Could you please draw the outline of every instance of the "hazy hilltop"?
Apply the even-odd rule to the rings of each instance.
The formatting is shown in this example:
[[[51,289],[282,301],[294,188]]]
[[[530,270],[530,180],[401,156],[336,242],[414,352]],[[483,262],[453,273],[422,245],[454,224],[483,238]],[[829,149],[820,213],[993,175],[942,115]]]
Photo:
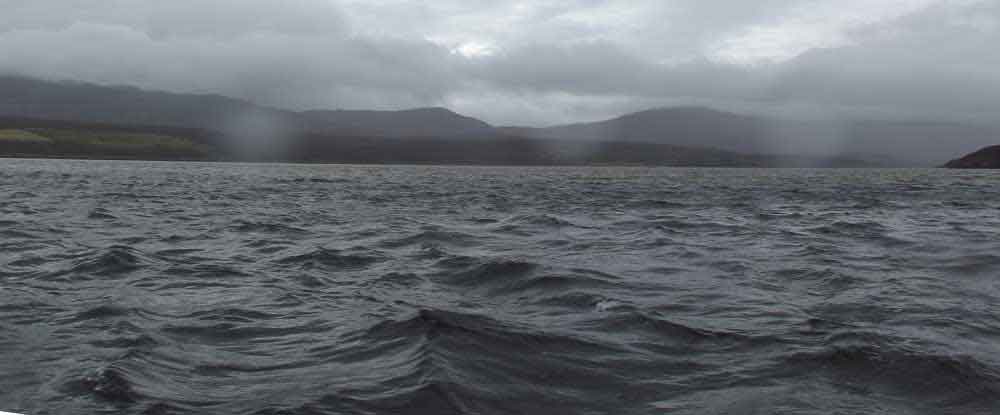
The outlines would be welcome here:
[[[485,122],[474,118],[461,115],[444,108],[421,108],[412,110],[392,111],[350,110],[320,110],[303,112],[296,115],[315,131],[335,131],[341,133],[387,137],[436,137],[477,136],[493,134],[493,127]]]
[[[565,125],[543,128],[504,128],[507,133],[529,137],[552,139],[580,139],[602,141],[624,141],[707,147],[736,152],[823,157],[857,157],[891,165],[936,165],[949,158],[1000,141],[1000,128],[944,122],[869,120],[852,120],[832,122],[783,120],[742,115],[695,107],[680,107],[649,110],[626,115],[605,121]]]
[[[654,151],[653,144],[670,153],[659,158],[673,164],[687,164],[756,165],[832,166],[849,165],[904,166],[934,166],[965,153],[1000,142],[1000,131],[995,127],[939,122],[918,122],[875,120],[851,120],[832,122],[783,120],[730,113],[699,107],[662,108],[638,112],[603,121],[540,128],[522,127],[496,128],[483,121],[442,108],[426,108],[398,111],[322,110],[299,112],[277,109],[218,95],[178,94],[118,86],[103,86],[73,82],[55,82],[8,76],[0,78],[0,117],[112,124],[124,126],[167,127],[218,133],[230,136],[226,146],[258,145],[276,137],[299,143],[308,135],[311,148],[366,153],[356,161],[377,161],[376,153],[387,143],[371,144],[371,139],[415,139],[447,140],[448,144],[429,145],[449,157],[426,155],[436,162],[497,162],[476,152],[499,152],[497,145],[467,144],[463,141],[504,143],[521,146],[512,158],[498,161],[533,163],[585,162],[600,163],[656,163],[657,157],[638,156],[635,145],[613,157],[591,154],[612,148],[599,143],[627,143],[644,146],[642,151]],[[528,147],[537,147],[554,156],[528,156]],[[420,161],[388,153],[380,159]],[[332,149],[324,141],[341,143],[340,149]],[[408,143],[405,151],[414,151],[414,143]],[[351,162],[339,154],[335,160]],[[352,140],[368,145],[354,144],[344,147]],[[452,151],[460,148],[469,154]]]
[[[629,114],[605,121],[564,125],[542,128],[512,128],[506,129],[509,133],[538,138],[567,138],[602,141],[623,141],[646,142],[708,147],[744,152],[757,152],[761,150],[760,141],[765,130],[765,122],[760,119],[698,107],[680,107],[676,108],[655,109]]]
[[[134,125],[150,125],[192,128],[217,128],[235,115],[253,112],[268,113],[274,116],[286,116],[284,112],[260,107],[245,101],[214,95],[179,94],[155,91],[148,91],[126,86],[103,86],[74,82],[51,82],[18,77],[0,77],[0,115],[71,121],[110,123]]]
[[[231,130],[241,131],[265,123],[270,127],[290,132],[304,132],[381,137],[425,136],[435,137],[492,133],[492,127],[484,122],[457,114],[444,108],[428,108],[398,111],[354,111],[334,110],[296,112],[261,106],[247,101],[216,95],[167,93],[124,86],[103,86],[73,82],[55,82],[8,76],[0,78],[0,116],[48,119],[56,120],[203,129],[220,131]]]

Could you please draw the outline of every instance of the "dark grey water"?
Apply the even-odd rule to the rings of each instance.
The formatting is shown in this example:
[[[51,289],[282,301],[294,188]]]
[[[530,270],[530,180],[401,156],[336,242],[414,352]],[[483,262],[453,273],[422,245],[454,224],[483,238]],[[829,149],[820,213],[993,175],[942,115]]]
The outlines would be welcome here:
[[[935,170],[747,170],[596,168],[361,167],[2,160],[0,176],[0,410],[47,414],[987,414],[1000,410],[1000,174]]]

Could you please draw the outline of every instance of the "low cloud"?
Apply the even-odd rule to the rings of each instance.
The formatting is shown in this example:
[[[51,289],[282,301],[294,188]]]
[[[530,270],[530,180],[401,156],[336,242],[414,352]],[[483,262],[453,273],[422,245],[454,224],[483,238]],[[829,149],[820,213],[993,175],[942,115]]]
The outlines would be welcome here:
[[[993,51],[1000,40],[1000,4],[986,0],[823,0],[807,3],[788,0],[766,0],[762,2],[614,0],[481,1],[349,0],[182,0],[167,2],[148,0],[0,0],[0,72],[186,92],[219,93],[292,109],[327,108],[393,109],[423,106],[446,106],[497,124],[545,124],[603,118],[652,106],[698,105],[799,116],[829,114],[992,120],[991,108],[1000,107],[1000,55]]]

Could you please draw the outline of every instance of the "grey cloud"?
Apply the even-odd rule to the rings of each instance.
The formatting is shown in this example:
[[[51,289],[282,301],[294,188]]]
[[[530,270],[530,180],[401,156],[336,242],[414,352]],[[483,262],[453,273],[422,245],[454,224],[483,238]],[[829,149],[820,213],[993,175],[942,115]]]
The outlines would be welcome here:
[[[477,75],[501,88],[519,91],[522,95],[534,92],[541,96],[558,92],[568,93],[593,102],[593,96],[619,97],[628,96],[644,103],[670,105],[679,101],[762,112],[785,112],[819,114],[825,109],[829,116],[880,116],[961,119],[993,123],[995,109],[1000,107],[1000,73],[994,70],[1000,63],[1000,55],[994,51],[1000,40],[1000,4],[985,2],[975,2],[961,5],[943,4],[898,19],[864,26],[849,33],[851,43],[845,46],[813,50],[787,62],[747,66],[697,59],[680,64],[660,64],[645,56],[631,54],[609,41],[568,45],[529,45],[485,59],[477,67]],[[608,112],[620,109],[623,105],[614,105]]]
[[[502,87],[524,91],[559,92],[583,95],[624,95],[648,98],[683,97],[715,97],[748,98],[752,96],[760,80],[761,73],[730,65],[713,63],[703,59],[677,64],[659,64],[629,53],[611,43],[597,42],[567,46],[532,45],[482,60],[474,65],[476,76]]]
[[[4,12],[0,19],[0,30],[7,31],[21,29],[63,29],[77,23],[86,23],[122,26],[156,37],[169,36],[221,36],[228,37],[251,33],[267,32],[291,34],[318,34],[342,31],[347,23],[342,13],[332,2],[324,0],[184,0],[165,1],[145,0],[70,0],[48,1],[0,0],[0,7]]]
[[[326,1],[300,0],[288,2],[215,0],[207,2],[180,2],[184,4],[198,3],[200,7],[156,6],[152,2],[133,8],[134,14],[114,13],[88,20],[87,8],[78,9],[75,17],[56,23],[42,19],[46,24],[7,25],[0,33],[0,71],[58,79],[69,79],[112,84],[127,84],[175,91],[220,93],[288,107],[354,107],[415,106],[441,100],[453,83],[453,55],[445,48],[425,41],[394,38],[369,38],[352,36],[343,28],[342,14],[331,11]],[[23,16],[40,16],[40,10],[25,8],[19,10]],[[220,18],[226,10],[242,10]]]
[[[993,3],[980,3],[960,8],[936,7],[889,24],[867,27],[855,34],[857,38],[854,45],[832,49],[811,51],[782,66],[780,74],[771,85],[767,98],[779,100],[805,100],[834,105],[890,108],[917,113],[926,116],[963,117],[989,120],[1000,106],[1000,73],[994,70],[1000,63],[1000,56],[995,49],[1000,40],[1000,5]]]
[[[791,0],[740,2],[716,0],[543,0],[532,2],[469,0],[418,1],[414,0],[102,0],[0,0],[0,72],[179,91],[219,93],[290,108],[397,108],[443,105],[498,124],[523,123],[540,124],[601,118],[652,106],[696,104],[752,111],[783,111],[793,108],[814,112],[878,113],[930,117],[963,117],[987,120],[1000,103],[999,55],[993,50],[1000,39],[1000,5],[989,0],[820,0],[808,3]],[[818,18],[824,13],[847,26],[818,29],[809,36],[826,36],[833,30],[841,38],[835,48],[819,45],[787,61],[736,63],[717,57],[719,43],[771,48],[797,40],[778,30],[775,38],[745,38],[744,34],[771,28],[813,30],[801,17]],[[853,24],[850,15],[833,18],[851,6],[890,16],[864,25]],[[483,46],[484,54],[465,56],[455,51],[464,45]]]

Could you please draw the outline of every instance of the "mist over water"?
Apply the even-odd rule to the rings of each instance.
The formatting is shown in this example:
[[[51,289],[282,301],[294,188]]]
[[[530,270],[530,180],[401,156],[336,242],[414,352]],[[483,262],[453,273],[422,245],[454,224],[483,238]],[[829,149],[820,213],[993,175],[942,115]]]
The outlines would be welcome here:
[[[269,112],[248,110],[223,120],[217,128],[222,132],[223,146],[226,151],[242,160],[254,160],[277,159],[288,156],[288,138],[292,136],[294,129],[277,115]]]
[[[588,168],[387,167],[5,160],[0,171],[0,409],[35,414],[93,413],[152,414],[731,414],[987,414],[1000,412],[1000,198],[1000,176],[991,172],[928,170],[807,170]]]

